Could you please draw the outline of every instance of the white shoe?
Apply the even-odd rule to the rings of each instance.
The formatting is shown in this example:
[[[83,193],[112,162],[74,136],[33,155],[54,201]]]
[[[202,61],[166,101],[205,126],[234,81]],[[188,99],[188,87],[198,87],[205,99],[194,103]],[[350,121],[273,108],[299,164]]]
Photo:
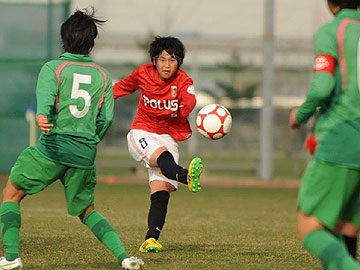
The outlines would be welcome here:
[[[18,258],[12,261],[8,261],[5,257],[0,257],[0,270],[11,270],[15,269],[19,270],[23,268],[22,262],[20,258]]]
[[[136,270],[141,268],[144,264],[144,262],[140,259],[136,257],[129,257],[131,258],[127,258],[122,261],[122,268],[128,270]]]

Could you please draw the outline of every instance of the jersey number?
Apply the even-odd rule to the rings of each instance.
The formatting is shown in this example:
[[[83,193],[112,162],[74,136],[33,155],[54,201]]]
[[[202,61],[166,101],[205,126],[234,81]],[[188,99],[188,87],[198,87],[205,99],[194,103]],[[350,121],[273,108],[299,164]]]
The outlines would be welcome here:
[[[140,144],[143,149],[145,149],[148,145],[148,144],[145,139],[146,138],[141,138],[139,141]]]
[[[91,84],[91,76],[89,75],[85,75],[74,73],[73,76],[73,82],[71,95],[71,99],[76,99],[80,98],[84,99],[85,103],[85,105],[83,109],[82,110],[78,110],[77,105],[70,105],[69,108],[72,115],[77,118],[81,118],[85,116],[88,112],[91,104],[91,97],[89,93],[85,90],[78,88],[80,87],[80,83],[85,84]]]

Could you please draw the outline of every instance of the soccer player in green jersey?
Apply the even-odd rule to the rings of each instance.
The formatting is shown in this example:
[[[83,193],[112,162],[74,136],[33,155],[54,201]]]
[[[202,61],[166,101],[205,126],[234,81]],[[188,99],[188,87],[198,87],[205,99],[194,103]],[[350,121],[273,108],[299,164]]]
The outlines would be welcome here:
[[[67,206],[67,210],[70,215],[79,217],[82,223],[86,225],[92,232],[116,257],[121,266],[126,269],[140,269],[144,262],[136,257],[129,257],[117,233],[108,222],[94,207],[94,190],[96,183],[96,170],[94,166],[97,145],[104,136],[112,121],[113,117],[114,104],[111,78],[106,70],[92,61],[89,54],[94,45],[94,41],[98,34],[97,25],[105,22],[94,17],[94,11],[90,12],[78,10],[64,22],[61,28],[61,36],[65,52],[57,59],[46,63],[42,68],[39,75],[36,91],[37,103],[37,124],[43,132],[35,147],[29,147],[22,152],[12,169],[6,186],[3,191],[3,196],[1,208],[1,219],[2,239],[6,252],[5,257],[0,257],[0,269],[22,269],[22,262],[19,256],[19,233],[21,221],[20,203],[25,196],[38,193],[58,179],[63,183]]]
[[[360,226],[360,94],[360,13],[357,9],[360,4],[360,0],[328,0],[329,9],[335,16],[334,20],[320,27],[315,37],[315,60],[314,73],[310,88],[305,101],[299,108],[291,111],[290,116],[290,124],[292,128],[297,128],[306,121],[319,109],[319,114],[315,128],[317,146],[313,159],[307,167],[303,177],[298,200],[298,236],[304,247],[319,259],[325,269],[360,269],[360,266],[345,247],[342,235],[353,235],[357,233]]]

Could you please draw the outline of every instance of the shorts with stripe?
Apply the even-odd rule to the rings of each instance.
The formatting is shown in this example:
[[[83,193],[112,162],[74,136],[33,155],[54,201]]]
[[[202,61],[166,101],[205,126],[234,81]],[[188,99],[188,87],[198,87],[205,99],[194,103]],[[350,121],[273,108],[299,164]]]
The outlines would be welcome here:
[[[164,181],[170,183],[174,188],[176,190],[178,186],[176,181],[168,178],[163,175],[158,167],[151,167],[149,162],[151,156],[159,147],[164,147],[174,156],[175,162],[179,163],[178,162],[179,158],[178,145],[176,141],[168,134],[158,134],[136,129],[131,129],[127,136],[128,146],[129,151],[131,155],[136,161],[141,162],[147,169],[148,167],[149,182],[156,180]]]

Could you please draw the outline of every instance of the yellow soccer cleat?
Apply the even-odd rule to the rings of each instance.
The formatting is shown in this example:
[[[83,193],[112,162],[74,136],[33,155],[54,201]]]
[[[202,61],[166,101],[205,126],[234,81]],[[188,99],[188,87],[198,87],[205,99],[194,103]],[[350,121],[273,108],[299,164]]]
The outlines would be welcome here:
[[[202,172],[203,166],[201,158],[197,157],[195,157],[190,163],[188,170],[188,178],[187,178],[189,190],[192,192],[196,192],[200,191],[201,188],[200,183],[200,176]]]
[[[152,252],[157,253],[162,250],[163,247],[162,246],[155,238],[150,238],[146,240],[145,240],[141,246],[140,245],[139,251],[142,252],[146,253],[147,252]]]

